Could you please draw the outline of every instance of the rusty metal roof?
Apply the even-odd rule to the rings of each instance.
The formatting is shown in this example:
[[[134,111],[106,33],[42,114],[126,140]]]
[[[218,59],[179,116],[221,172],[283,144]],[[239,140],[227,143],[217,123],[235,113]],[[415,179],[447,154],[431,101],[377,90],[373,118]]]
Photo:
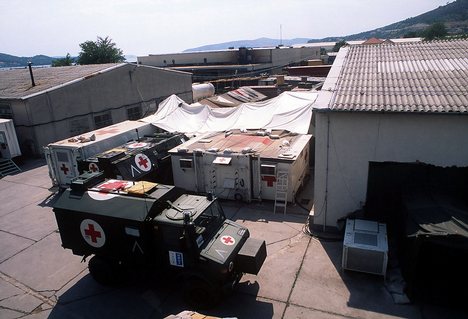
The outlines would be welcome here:
[[[468,113],[468,40],[439,41],[393,44],[348,46],[341,49],[329,75],[322,89],[324,93],[322,99],[316,104],[318,109],[324,109],[342,111],[373,111],[406,112],[459,113]]]
[[[232,156],[240,154],[256,154],[263,158],[267,158],[288,161],[295,161],[301,153],[303,149],[310,139],[311,135],[294,134],[284,130],[274,130],[269,134],[262,130],[258,131],[254,131],[250,130],[243,132],[239,130],[232,130],[228,133],[222,132],[208,133],[191,139],[187,142],[169,151],[172,154],[191,154],[195,151],[222,154],[226,156]],[[264,133],[259,135],[258,133]]]
[[[70,82],[81,78],[85,78],[115,67],[125,65],[125,63],[120,64],[107,64],[83,65],[59,67],[33,68],[34,81],[36,85],[32,86],[29,70],[27,67],[19,69],[0,70],[0,98],[21,98],[47,90]]]

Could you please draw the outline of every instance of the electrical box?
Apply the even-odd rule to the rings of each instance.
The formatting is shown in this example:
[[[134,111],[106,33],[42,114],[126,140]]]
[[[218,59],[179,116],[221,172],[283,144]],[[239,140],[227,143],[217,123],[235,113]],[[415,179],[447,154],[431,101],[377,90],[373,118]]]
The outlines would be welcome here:
[[[350,270],[376,274],[385,276],[387,267],[388,257],[388,251],[387,232],[385,224],[374,221],[355,219],[348,219],[347,221],[343,245],[342,264],[342,268]]]

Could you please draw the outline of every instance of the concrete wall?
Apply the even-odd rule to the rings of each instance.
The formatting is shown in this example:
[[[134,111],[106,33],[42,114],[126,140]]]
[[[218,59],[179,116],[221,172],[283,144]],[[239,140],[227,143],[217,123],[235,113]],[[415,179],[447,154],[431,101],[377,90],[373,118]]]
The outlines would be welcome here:
[[[138,57],[138,63],[145,65],[158,66],[163,67],[172,65],[172,59],[176,65],[193,65],[204,64],[206,59],[206,64],[238,64],[239,54],[239,50],[195,52],[169,54],[153,55]],[[276,66],[280,65],[283,66],[293,62],[298,62],[302,60],[320,59],[320,47],[305,47],[297,48],[283,47],[281,48],[260,48],[250,49],[249,52],[252,56],[252,63],[258,63],[267,64],[272,63]]]
[[[441,166],[468,166],[468,146],[466,142],[468,135],[468,116],[445,114],[435,115],[402,113],[398,114],[349,112],[316,112],[315,135],[316,139],[315,152],[315,164],[314,225],[336,227],[336,220],[361,207],[366,201],[368,170],[370,161],[421,162]]]
[[[178,53],[171,54],[167,54],[153,55],[137,57],[138,63],[144,65],[157,66],[161,67],[170,66],[174,64],[179,65],[190,65],[205,64],[205,58],[207,64],[238,64],[238,50],[227,50],[225,51],[215,51]],[[174,63],[171,61],[174,60]]]
[[[23,101],[19,100],[12,106],[19,141],[24,148],[23,153],[29,155],[40,155],[42,151],[42,146],[75,135],[72,122],[79,120],[89,130],[95,129],[94,116],[107,112],[111,113],[112,123],[117,123],[128,119],[127,111],[129,107],[141,106],[143,114],[150,114],[155,111],[159,102],[172,94],[176,94],[188,103],[192,102],[191,74],[148,67],[127,64],[120,67],[50,91],[30,97]]]
[[[320,48],[313,48],[305,47],[303,48],[289,48],[273,49],[272,54],[272,63],[275,65],[287,66],[289,63],[299,62],[303,60],[320,59]]]

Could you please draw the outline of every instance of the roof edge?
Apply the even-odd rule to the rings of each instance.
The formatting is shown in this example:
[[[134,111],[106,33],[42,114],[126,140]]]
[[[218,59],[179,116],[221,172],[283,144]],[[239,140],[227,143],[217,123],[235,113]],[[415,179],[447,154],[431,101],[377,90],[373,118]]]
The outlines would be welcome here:
[[[104,73],[126,65],[130,65],[130,63],[122,63],[115,65],[99,71],[90,74],[70,81],[61,84],[35,93],[17,98],[18,99],[25,100],[42,94],[47,93],[72,84],[77,83],[86,79],[90,77]]]

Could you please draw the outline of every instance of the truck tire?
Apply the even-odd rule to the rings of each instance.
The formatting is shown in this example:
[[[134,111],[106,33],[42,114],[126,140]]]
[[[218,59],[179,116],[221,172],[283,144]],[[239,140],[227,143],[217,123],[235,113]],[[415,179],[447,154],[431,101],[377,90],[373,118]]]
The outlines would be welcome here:
[[[94,280],[103,285],[116,285],[120,280],[121,274],[120,265],[116,261],[112,261],[108,259],[101,257],[97,256],[93,256],[90,260],[88,264],[89,271]]]
[[[212,285],[206,281],[202,279],[198,278],[191,278],[186,282],[184,289],[184,298],[187,304],[196,309],[206,309],[211,308],[219,302],[220,298],[220,291]]]

